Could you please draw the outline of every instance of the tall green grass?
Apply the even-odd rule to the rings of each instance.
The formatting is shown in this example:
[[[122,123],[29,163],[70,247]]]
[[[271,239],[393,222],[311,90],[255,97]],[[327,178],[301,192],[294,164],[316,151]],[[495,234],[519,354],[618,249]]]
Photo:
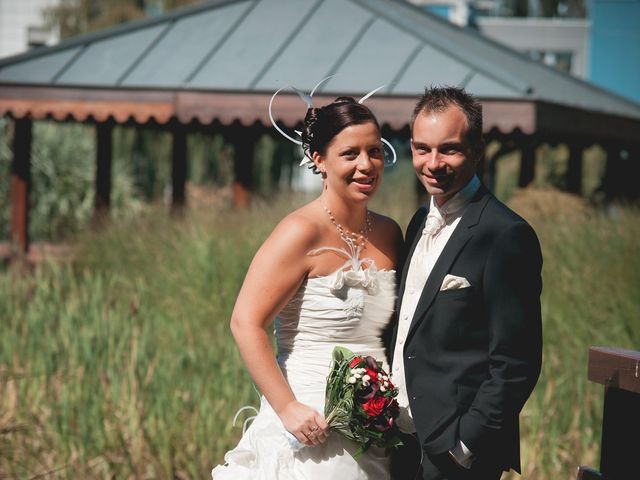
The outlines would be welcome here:
[[[228,321],[236,295],[253,254],[281,217],[309,199],[309,195],[287,195],[269,203],[259,203],[247,211],[189,211],[183,219],[169,219],[163,210],[148,213],[134,221],[124,220],[78,238],[75,259],[67,264],[43,264],[27,275],[10,269],[0,274],[0,477],[25,478],[48,474],[52,478],[208,478],[211,467],[223,461],[223,453],[237,442],[242,428],[230,425],[234,414],[242,405],[257,404],[257,397],[230,335]],[[640,305],[639,210],[619,207],[613,217],[590,211],[549,214],[534,191],[517,205],[538,230],[545,258],[543,304],[545,347],[543,373],[522,417],[524,478],[541,479],[573,478],[577,464],[597,465],[603,389],[586,381],[587,350],[591,344],[636,348],[640,347]],[[413,184],[406,163],[389,175],[373,207],[396,218],[405,227],[415,206]],[[558,211],[558,198],[549,203]]]
[[[588,347],[593,346],[606,346],[640,350],[640,298],[637,293],[640,289],[640,210],[636,207],[615,207],[607,213],[563,208],[563,197],[568,204],[569,197],[550,195],[537,211],[525,208],[523,214],[529,214],[541,240],[544,261],[542,307],[544,334],[543,368],[540,380],[525,410],[523,443],[525,478],[575,478],[575,469],[580,463],[598,468],[604,386],[587,381]]]

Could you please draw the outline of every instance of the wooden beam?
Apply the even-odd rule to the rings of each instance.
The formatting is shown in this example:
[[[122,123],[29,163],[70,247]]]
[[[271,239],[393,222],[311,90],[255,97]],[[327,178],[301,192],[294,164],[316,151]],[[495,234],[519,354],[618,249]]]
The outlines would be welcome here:
[[[207,125],[216,120],[227,126],[238,120],[244,125],[250,125],[257,121],[270,127],[267,107],[272,93],[196,91],[185,89],[172,90],[88,88],[0,85],[0,116],[9,114],[17,118],[43,119],[49,117],[61,120],[71,117],[77,121],[85,121],[91,118],[105,122],[110,116],[120,124],[132,119],[138,123],[156,122],[165,124],[176,118],[185,125],[194,121]],[[537,132],[582,135],[617,141],[636,141],[640,136],[640,119],[537,100],[482,98],[484,133],[496,128],[503,133],[509,133],[516,129],[527,135]],[[418,95],[377,95],[366,101],[382,124],[387,124],[397,131],[407,126]],[[291,129],[304,117],[305,106],[294,92],[283,92],[274,103],[274,113],[277,119]],[[334,96],[315,95],[314,104],[323,105],[332,101]]]
[[[589,347],[588,368],[588,380],[599,383],[608,387],[613,387],[640,394],[640,352],[616,348],[600,347]]]
[[[96,216],[101,217],[108,214],[110,206],[110,199],[112,183],[112,137],[113,125],[110,121],[105,123],[100,123],[96,125],[96,166],[95,189],[95,200],[94,204]]]
[[[11,241],[15,250],[21,254],[26,254],[29,247],[29,196],[31,188],[31,155],[32,133],[32,119],[25,118],[14,120],[13,146],[13,159],[11,169]]]
[[[125,123],[131,119],[138,123],[146,123],[152,120],[162,124],[167,123],[175,114],[175,92],[131,89],[71,88],[14,86],[1,86],[0,91],[0,115],[11,114],[19,118],[26,116],[35,119],[44,119],[50,117],[62,122],[70,117],[75,121],[82,122],[92,119],[99,122],[105,122],[111,117],[118,123]]]
[[[563,105],[544,101],[535,101],[537,126],[536,131],[565,137],[569,135],[575,136],[579,135],[588,138],[599,138],[618,141],[636,141],[640,136],[640,120],[635,118]]]
[[[172,201],[171,206],[172,212],[177,213],[181,211],[185,204],[185,187],[187,175],[187,132],[183,125],[176,125],[172,131],[173,138],[172,149]]]

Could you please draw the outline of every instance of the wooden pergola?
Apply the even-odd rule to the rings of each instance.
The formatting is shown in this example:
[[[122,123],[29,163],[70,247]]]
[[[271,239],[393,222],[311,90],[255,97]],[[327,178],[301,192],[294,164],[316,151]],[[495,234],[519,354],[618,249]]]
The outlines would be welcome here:
[[[33,121],[46,120],[95,124],[96,151],[95,208],[98,216],[108,211],[110,205],[112,136],[114,125],[154,126],[172,133],[172,209],[180,209],[184,203],[187,166],[187,134],[200,130],[219,132],[235,148],[235,197],[237,204],[246,204],[251,189],[253,152],[261,134],[276,135],[267,115],[272,92],[290,82],[308,92],[320,78],[337,73],[314,98],[319,106],[342,94],[359,95],[383,83],[389,85],[367,101],[387,132],[409,139],[408,122],[416,100],[426,84],[461,84],[483,102],[485,140],[500,142],[500,148],[485,161],[483,176],[490,187],[499,157],[515,149],[521,152],[519,186],[526,186],[534,177],[536,148],[543,143],[566,143],[569,148],[567,190],[581,192],[582,150],[595,143],[601,144],[609,156],[602,188],[609,194],[638,188],[632,183],[640,172],[640,105],[531,61],[468,30],[460,29],[405,3],[389,0],[299,1],[295,12],[288,11],[283,3],[264,0],[213,0],[198,6],[116,27],[0,61],[0,115],[13,119],[13,158],[11,172],[11,241],[16,252],[26,252],[29,247],[29,217],[31,129]],[[299,125],[305,109],[296,94],[283,94],[277,98],[276,119],[291,130]],[[335,24],[336,29],[349,26],[350,35],[327,37],[327,29]],[[373,60],[387,68],[370,69]],[[312,59],[302,54],[311,51]]]

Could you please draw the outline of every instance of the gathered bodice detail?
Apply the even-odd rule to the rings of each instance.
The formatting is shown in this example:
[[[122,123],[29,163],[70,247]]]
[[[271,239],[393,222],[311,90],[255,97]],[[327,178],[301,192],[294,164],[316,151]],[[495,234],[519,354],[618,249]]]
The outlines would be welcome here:
[[[378,270],[373,259],[360,259],[349,253],[360,254],[359,249],[353,252],[333,247],[324,247],[310,252],[313,256],[330,250],[347,257],[346,263],[333,273],[325,276],[307,278],[277,317],[275,323],[275,333],[279,363],[292,388],[298,387],[305,392],[313,391],[317,393],[325,388],[333,347],[337,345],[344,346],[359,354],[370,355],[386,363],[382,335],[390,320],[395,305],[395,270]]]

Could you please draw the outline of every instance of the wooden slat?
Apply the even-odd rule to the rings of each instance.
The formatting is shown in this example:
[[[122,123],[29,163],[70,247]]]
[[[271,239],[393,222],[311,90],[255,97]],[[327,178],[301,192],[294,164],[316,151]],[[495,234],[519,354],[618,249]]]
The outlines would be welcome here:
[[[610,387],[614,387],[636,393],[640,393],[640,352],[636,351],[605,347],[599,347],[595,346],[589,348],[588,373],[588,380]]]

